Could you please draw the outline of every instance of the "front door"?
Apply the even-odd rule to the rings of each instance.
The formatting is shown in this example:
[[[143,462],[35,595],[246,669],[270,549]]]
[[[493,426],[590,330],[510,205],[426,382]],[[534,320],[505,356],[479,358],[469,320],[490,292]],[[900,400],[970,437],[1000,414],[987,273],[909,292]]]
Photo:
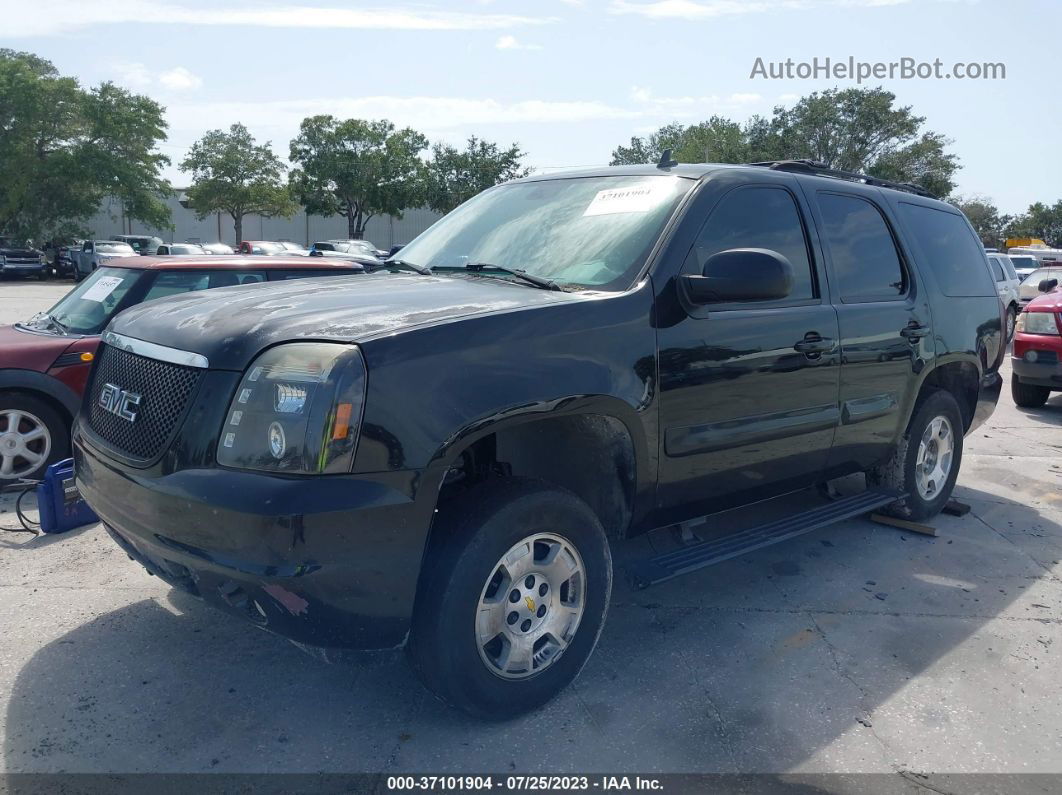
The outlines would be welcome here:
[[[685,307],[681,318],[659,328],[661,445],[658,501],[660,509],[676,521],[813,484],[824,469],[839,419],[838,390],[839,355],[837,314],[825,294],[823,274],[806,220],[806,207],[795,181],[776,179],[767,184],[744,185],[730,189],[715,202],[682,265],[682,273],[700,274],[708,256],[734,248],[764,248],[783,254],[793,266],[794,283],[788,299]]]

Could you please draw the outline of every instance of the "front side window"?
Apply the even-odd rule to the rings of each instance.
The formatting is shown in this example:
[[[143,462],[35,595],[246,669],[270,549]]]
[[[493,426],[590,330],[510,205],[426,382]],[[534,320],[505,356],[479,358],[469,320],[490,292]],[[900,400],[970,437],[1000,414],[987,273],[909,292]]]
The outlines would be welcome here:
[[[804,229],[795,200],[787,190],[773,187],[738,188],[727,194],[712,211],[682,268],[685,273],[702,273],[706,262],[714,254],[736,248],[760,248],[772,250],[786,257],[792,266],[794,282],[788,300],[807,300],[817,297]]]
[[[564,284],[604,290],[625,290],[644,263],[680,198],[696,184],[693,180],[669,175],[566,178],[512,183],[489,189],[460,206],[403,248],[400,259],[428,268],[460,268],[472,264],[489,264],[520,270]]]
[[[927,266],[933,273],[942,292],[949,297],[983,296],[996,296],[996,289],[986,264],[984,250],[965,218],[959,214],[902,201],[899,206],[903,220],[910,231],[921,254],[921,260],[918,264]]]

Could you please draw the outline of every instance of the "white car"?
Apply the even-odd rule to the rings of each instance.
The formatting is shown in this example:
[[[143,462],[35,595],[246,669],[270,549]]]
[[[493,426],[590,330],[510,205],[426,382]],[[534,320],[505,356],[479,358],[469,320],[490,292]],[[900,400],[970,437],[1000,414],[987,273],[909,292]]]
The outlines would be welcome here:
[[[136,252],[129,243],[110,240],[85,240],[75,259],[75,251],[70,252],[74,265],[74,276],[76,281],[80,281],[102,264],[111,258],[138,256]]]
[[[1023,280],[1034,271],[1040,267],[1040,261],[1034,256],[1027,254],[1014,254],[1009,256],[1019,279]]]
[[[1047,267],[1039,268],[1031,273],[1021,284],[1019,288],[1019,298],[1022,308],[1030,301],[1040,295],[1039,289],[1039,285],[1042,280],[1049,279],[1057,279],[1062,285],[1062,264],[1056,267]]]
[[[995,278],[997,291],[1006,309],[1006,337],[1008,341],[1012,338],[1016,319],[1020,309],[1019,289],[1020,281],[1010,257],[1006,254],[996,253],[986,253]]]

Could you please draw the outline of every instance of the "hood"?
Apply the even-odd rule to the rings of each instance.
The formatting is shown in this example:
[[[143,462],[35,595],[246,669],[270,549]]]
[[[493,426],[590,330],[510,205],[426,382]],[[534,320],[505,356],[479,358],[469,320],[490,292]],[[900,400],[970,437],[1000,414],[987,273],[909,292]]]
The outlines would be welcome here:
[[[43,253],[39,250],[31,247],[0,245],[0,255],[8,257],[38,257]]]
[[[1062,312],[1062,292],[1056,291],[1044,294],[1038,294],[1038,297],[1030,301],[1025,307],[1025,311],[1055,312]]]
[[[274,282],[196,292],[140,304],[122,312],[110,323],[109,330],[122,335],[204,355],[213,369],[242,370],[260,350],[280,342],[307,340],[358,342],[420,326],[446,322],[465,317],[532,306],[582,300],[578,294],[543,290],[503,280],[462,275],[433,276],[382,273],[377,274]]]
[[[57,357],[80,338],[27,331],[7,325],[0,328],[0,369],[7,368],[30,370],[44,372],[52,365]]]

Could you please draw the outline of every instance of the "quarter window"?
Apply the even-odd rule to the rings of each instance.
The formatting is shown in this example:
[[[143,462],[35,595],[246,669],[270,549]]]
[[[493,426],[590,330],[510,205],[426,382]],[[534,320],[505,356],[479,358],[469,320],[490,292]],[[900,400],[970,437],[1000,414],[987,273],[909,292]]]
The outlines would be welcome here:
[[[717,253],[736,248],[760,248],[772,250],[785,256],[793,267],[794,284],[788,300],[807,300],[817,297],[804,229],[796,203],[788,190],[771,187],[738,188],[726,195],[714,209],[705,224],[683,267],[684,272],[701,274],[708,258]]]
[[[919,265],[925,264],[933,273],[940,289],[945,295],[953,297],[976,296],[997,296],[996,289],[986,265],[983,247],[964,217],[959,214],[902,201],[900,207],[902,218],[912,235],[920,253]]]
[[[823,219],[823,233],[830,252],[830,256],[841,299],[847,303],[883,301],[901,298],[906,291],[906,281],[903,268],[893,237],[881,212],[870,202],[858,197],[821,192],[818,197]]]

